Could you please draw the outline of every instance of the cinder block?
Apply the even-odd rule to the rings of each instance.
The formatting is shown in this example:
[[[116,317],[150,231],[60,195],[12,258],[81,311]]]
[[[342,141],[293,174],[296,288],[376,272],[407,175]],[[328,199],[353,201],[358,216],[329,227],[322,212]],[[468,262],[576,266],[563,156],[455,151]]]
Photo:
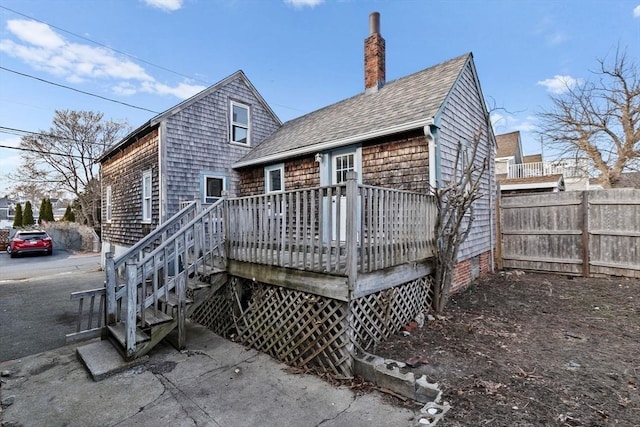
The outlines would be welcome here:
[[[415,400],[415,379],[414,374],[410,372],[405,374],[401,373],[399,368],[394,366],[388,369],[387,365],[375,365],[376,379],[376,384],[381,387],[389,389],[401,395]]]
[[[439,389],[439,385],[436,383],[430,383],[427,379],[427,377],[423,375],[415,381],[415,400],[416,400],[422,403],[433,402],[437,402],[440,400],[442,393]]]

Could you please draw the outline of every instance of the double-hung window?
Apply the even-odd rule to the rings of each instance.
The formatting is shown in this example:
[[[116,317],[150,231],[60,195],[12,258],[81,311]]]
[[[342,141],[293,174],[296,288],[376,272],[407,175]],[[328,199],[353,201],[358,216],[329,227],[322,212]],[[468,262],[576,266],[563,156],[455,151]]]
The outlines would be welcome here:
[[[278,192],[285,190],[284,185],[284,164],[272,165],[274,166],[265,167],[265,193]]]
[[[246,105],[237,102],[231,101],[231,113],[230,130],[231,142],[234,143],[250,146],[250,107]]]
[[[142,223],[150,223],[152,219],[152,175],[150,170],[146,170],[148,171],[143,172],[142,181]]]
[[[225,177],[217,176],[204,176],[204,187],[203,202],[207,204],[214,203],[222,196],[222,191],[224,191],[226,187]]]
[[[106,219],[106,223],[110,223],[112,219],[112,189],[110,185],[106,187],[105,201]]]

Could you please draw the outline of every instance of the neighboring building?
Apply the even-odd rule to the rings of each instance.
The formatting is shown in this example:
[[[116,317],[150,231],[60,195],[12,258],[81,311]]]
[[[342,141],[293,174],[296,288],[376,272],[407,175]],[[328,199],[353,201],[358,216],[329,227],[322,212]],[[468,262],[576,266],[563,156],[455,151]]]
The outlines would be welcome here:
[[[569,190],[580,190],[588,188],[588,174],[583,162],[571,160],[543,161],[541,154],[523,155],[519,130],[505,134],[496,135],[497,146],[496,163],[496,177],[502,195],[545,192],[553,192]]]
[[[197,199],[204,204],[213,203],[225,191],[232,196],[236,195],[238,178],[231,165],[258,145],[282,124],[242,71],[238,71],[230,76],[153,118],[103,153],[98,160],[101,165],[102,205],[102,253],[110,251],[118,254],[134,244],[163,222],[179,211],[181,202]]]
[[[493,156],[495,143],[472,55],[466,54],[394,81],[385,82],[385,43],[375,22],[365,43],[365,90],[360,94],[288,122],[233,166],[240,172],[240,195],[251,195],[343,183],[347,171],[355,171],[360,184],[426,193],[432,188],[450,179],[458,145],[465,151],[465,161],[474,139],[480,137],[476,158],[489,158],[490,165],[482,182],[483,198],[476,203],[473,230],[460,249],[458,259],[461,264],[455,279],[456,284],[465,285],[482,272],[489,271],[494,240],[493,222],[494,192]]]

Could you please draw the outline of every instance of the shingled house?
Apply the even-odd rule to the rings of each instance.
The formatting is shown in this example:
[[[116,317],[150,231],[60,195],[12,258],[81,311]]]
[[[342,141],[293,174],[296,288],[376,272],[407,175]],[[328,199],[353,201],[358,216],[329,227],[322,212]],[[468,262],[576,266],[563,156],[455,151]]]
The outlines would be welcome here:
[[[473,231],[459,252],[459,266],[455,279],[457,285],[464,285],[490,268],[492,248],[494,243],[492,210],[494,193],[493,167],[495,144],[472,55],[466,54],[394,81],[386,82],[385,59],[385,42],[379,31],[379,15],[371,16],[369,37],[365,41],[365,90],[360,94],[288,122],[233,166],[240,174],[240,194],[245,195],[294,190],[310,187],[344,184],[348,171],[356,171],[358,184],[423,193],[450,179],[458,143],[467,151],[476,137],[480,135],[480,146],[476,156],[489,158],[491,167],[482,183],[484,198],[477,203]]]
[[[370,15],[370,35],[365,41],[365,87],[364,92],[281,125],[266,104],[240,72],[142,126],[101,158],[105,201],[105,246],[134,244],[120,255],[106,254],[106,291],[84,292],[78,299],[102,292],[106,298],[105,315],[107,334],[127,360],[142,356],[174,329],[178,348],[184,347],[186,317],[219,333],[295,366],[325,370],[342,377],[352,377],[354,356],[380,342],[430,306],[433,255],[438,248],[434,231],[436,206],[431,190],[455,178],[453,164],[460,148],[464,162],[490,161],[481,181],[483,197],[476,201],[472,233],[460,249],[454,282],[460,287],[491,268],[494,239],[494,163],[495,143],[472,55],[466,54],[396,80],[386,82],[385,43],[379,31],[379,13]],[[209,189],[208,176],[227,178]],[[234,114],[236,104],[247,106],[250,114]],[[470,158],[471,146],[478,143],[477,158]],[[132,222],[131,232],[115,220]],[[202,204],[185,204],[196,194]]]
[[[282,124],[278,118],[242,71],[238,71],[179,104],[152,118],[115,145],[106,150],[99,159],[103,200],[102,253],[113,252],[117,255],[129,248],[179,211],[182,202],[197,200],[203,204],[210,204],[219,199],[225,190],[231,196],[236,195],[238,178],[231,165],[258,145]]]

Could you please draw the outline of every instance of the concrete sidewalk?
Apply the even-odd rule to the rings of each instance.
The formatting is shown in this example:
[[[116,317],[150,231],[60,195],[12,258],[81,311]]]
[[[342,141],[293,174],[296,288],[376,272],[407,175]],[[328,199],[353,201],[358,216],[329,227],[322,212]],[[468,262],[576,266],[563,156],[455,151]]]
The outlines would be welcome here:
[[[13,403],[3,409],[0,420],[6,426],[47,426],[214,426],[218,427],[249,426],[273,427],[302,426],[351,426],[358,427],[417,426],[420,412],[385,404],[378,392],[357,396],[346,387],[335,387],[314,376],[285,373],[286,366],[263,354],[228,341],[197,325],[188,324],[187,350],[180,352],[163,343],[150,353],[149,361],[142,365],[95,383],[76,356],[75,350],[78,345],[69,346],[0,364],[0,371],[10,371],[9,377],[3,377],[0,397],[6,404],[14,396]]]

